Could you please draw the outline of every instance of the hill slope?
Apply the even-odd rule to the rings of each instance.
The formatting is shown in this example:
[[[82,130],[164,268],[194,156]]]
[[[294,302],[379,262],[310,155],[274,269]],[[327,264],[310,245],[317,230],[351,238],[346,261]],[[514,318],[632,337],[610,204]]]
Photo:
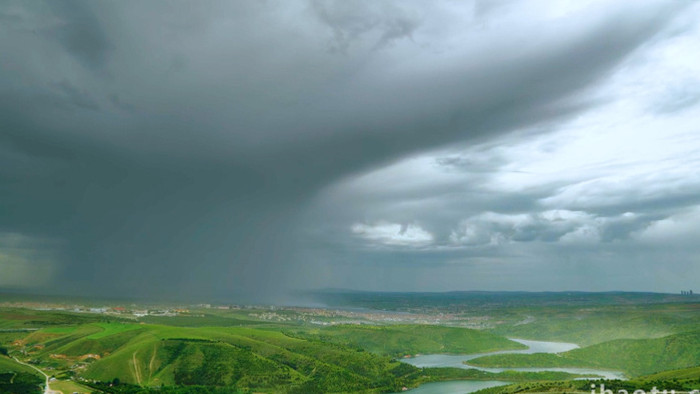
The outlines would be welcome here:
[[[473,365],[493,367],[593,367],[623,371],[630,376],[639,376],[659,372],[664,370],[694,367],[700,365],[700,331],[693,331],[659,338],[647,339],[619,339],[565,352],[558,355],[552,354],[510,354],[486,356],[468,361]]]
[[[369,326],[347,325],[340,325],[321,329],[294,332],[292,335],[302,338],[316,340],[364,349],[377,354],[387,355],[398,357],[408,354],[427,353],[440,353],[463,354],[480,353],[501,350],[525,349],[526,346],[503,337],[483,331],[462,328],[439,326],[413,325]]]

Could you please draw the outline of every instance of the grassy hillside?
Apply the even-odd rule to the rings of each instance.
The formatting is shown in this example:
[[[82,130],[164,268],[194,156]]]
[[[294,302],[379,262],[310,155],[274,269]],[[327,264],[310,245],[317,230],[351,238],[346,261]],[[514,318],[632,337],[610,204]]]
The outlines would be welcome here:
[[[0,329],[24,329],[48,327],[70,327],[83,324],[99,322],[116,321],[125,322],[129,320],[112,316],[108,316],[88,313],[77,313],[65,311],[51,311],[33,310],[18,308],[3,308],[0,311]]]
[[[589,346],[558,355],[544,354],[497,355],[469,361],[480,365],[522,367],[584,367],[619,370],[636,379],[635,385],[669,381],[689,384],[700,377],[700,331],[686,330],[700,323],[698,304],[601,306],[558,304],[554,307],[519,303],[508,309],[479,309],[474,322],[493,325],[491,331],[429,325],[339,325],[321,326],[298,320],[263,321],[270,317],[306,316],[306,312],[256,309],[234,310],[197,309],[176,317],[150,316],[139,319],[58,311],[41,311],[16,308],[0,308],[0,355],[9,354],[34,363],[59,379],[67,381],[71,377],[99,380],[95,385],[109,392],[211,393],[246,392],[392,392],[432,381],[470,379],[521,382],[502,390],[530,392],[558,390],[575,391],[584,383],[567,381],[579,376],[557,372],[513,372],[495,373],[455,368],[418,368],[394,360],[405,355],[437,353],[465,354],[525,348],[499,334],[538,339],[580,342]],[[0,356],[0,385],[20,382],[36,392],[36,372]],[[342,318],[322,313],[328,321],[341,322]],[[121,384],[107,389],[115,378]],[[3,365],[12,367],[3,374]]]
[[[558,355],[552,354],[508,354],[487,356],[471,360],[468,364],[488,367],[590,367],[624,371],[629,376],[640,376],[665,370],[694,367],[700,365],[700,330],[658,338],[648,339],[619,339],[565,352]]]
[[[594,380],[540,381],[521,382],[513,384],[485,389],[475,392],[475,394],[505,394],[528,393],[554,393],[587,394],[593,391],[600,394],[602,387],[614,393],[633,393],[640,389],[649,394],[655,392],[660,393],[667,392],[690,393],[696,390],[700,390],[700,379],[689,379],[673,378],[653,379],[649,376],[631,380]],[[596,385],[592,389],[591,385]]]
[[[626,340],[617,340],[570,351],[564,356],[589,362],[594,365],[614,369],[623,370],[631,376],[636,376],[658,372],[664,370],[691,367],[700,365],[700,331],[695,331],[654,339]]]
[[[64,394],[75,393],[91,393],[95,391],[95,390],[83,385],[77,383],[72,381],[57,381],[50,384],[51,389],[54,390],[63,392]]]
[[[196,385],[235,386],[243,388],[271,388],[283,385],[291,385],[303,383],[303,376],[285,365],[260,356],[252,351],[222,342],[198,340],[176,339],[178,340],[160,340],[140,342],[126,347],[113,355],[92,364],[85,373],[84,377],[105,381],[110,381],[117,378],[124,382],[141,385]]]
[[[282,387],[307,392],[319,391],[398,390],[404,386],[411,386],[423,381],[443,379],[448,377],[425,373],[415,367],[394,361],[390,357],[374,354],[361,349],[322,341],[312,335],[308,338],[292,337],[276,331],[234,327],[196,328],[180,328],[149,325],[137,336],[128,340],[118,350],[104,358],[91,364],[83,374],[86,378],[108,381],[118,378],[123,382],[142,385],[211,385],[231,387],[246,390],[271,390]],[[414,335],[427,335],[430,330],[422,329],[410,336],[406,335],[411,327],[400,327],[395,330],[376,333],[373,340],[377,343],[396,335],[399,343],[404,340],[413,340]],[[459,335],[459,330],[446,330],[438,326],[436,330],[454,341],[466,338],[474,339],[481,337]],[[484,373],[478,376],[470,376],[468,371],[460,370],[448,378],[494,379],[494,374]],[[373,331],[359,330],[362,338]],[[492,342],[511,344],[506,340]],[[531,375],[520,378],[536,378]],[[494,338],[488,333],[485,338]]]
[[[640,339],[657,338],[681,332],[693,330],[700,326],[700,305],[695,303],[681,304],[622,305],[614,306],[591,306],[583,308],[572,306],[546,307],[542,306],[524,307],[502,311],[499,316],[502,322],[490,331],[503,336],[537,340],[571,342],[585,346],[617,339]]]
[[[40,394],[43,392],[42,387],[42,383],[44,383],[44,379],[32,374],[20,372],[21,373],[11,372],[0,372],[0,393],[17,394]]]
[[[132,324],[112,322],[105,323],[98,323],[94,325],[98,327],[102,330],[90,335],[87,339],[98,339],[125,332],[142,328],[142,326],[138,324]]]
[[[512,373],[494,374],[480,371],[457,369],[421,369],[393,360],[393,356],[404,353],[435,352],[469,353],[523,347],[523,345],[489,333],[466,329],[432,326],[342,326],[323,328],[294,329],[292,334],[278,330],[247,327],[182,327],[112,322],[84,324],[71,329],[50,327],[24,336],[22,345],[32,359],[39,361],[42,367],[52,367],[62,371],[71,368],[81,377],[107,382],[117,379],[122,383],[140,386],[182,386],[195,387],[200,385],[226,387],[231,390],[321,392],[370,391],[399,391],[403,386],[412,387],[424,382],[451,379],[478,379],[543,380],[576,378],[575,375],[556,373]]]
[[[404,376],[414,372],[416,368],[394,361],[390,358],[335,344],[289,337],[280,332],[238,327],[203,327],[195,328],[143,325],[136,327],[109,327],[110,335],[94,335],[107,328],[87,324],[56,338],[56,333],[36,332],[26,339],[26,348],[31,349],[32,357],[41,361],[43,366],[62,368],[77,364],[86,366],[78,373],[85,378],[111,382],[115,378],[122,382],[147,386],[174,385],[204,385],[229,387],[233,389],[275,391],[282,387],[306,392],[321,391],[396,390],[412,381]]]
[[[340,325],[321,329],[302,331],[295,331],[292,335],[302,338],[334,343],[364,349],[373,353],[398,357],[409,354],[436,353],[464,354],[527,348],[524,345],[487,332],[460,328],[423,325],[362,326],[352,325]]]
[[[18,363],[14,360],[5,356],[0,355],[0,393],[15,393],[40,394],[42,391],[42,386],[44,379],[37,371],[27,366]]]
[[[623,392],[633,393],[637,390],[642,390],[646,393],[651,393],[655,386],[662,394],[664,389],[670,394],[672,389],[679,393],[688,393],[700,387],[697,381],[670,381],[654,382],[632,381],[604,381],[570,380],[568,381],[549,381],[525,382],[496,387],[489,388],[477,391],[473,394],[490,394],[543,393],[557,394],[561,393],[576,394],[588,394],[595,390],[596,394],[601,392],[601,385],[605,385],[605,390],[609,390],[615,393]],[[591,388],[591,384],[595,384],[595,389]]]
[[[433,381],[454,380],[489,380],[512,381],[554,381],[568,379],[574,379],[584,377],[597,377],[593,376],[580,375],[556,371],[525,372],[517,371],[506,371],[498,373],[494,373],[473,369],[467,369],[446,367],[448,368],[425,368],[414,373],[420,376],[421,383]]]
[[[8,357],[4,356],[0,356],[0,373],[11,372],[20,372],[32,374],[39,376],[41,375],[35,370],[27,366],[18,363],[14,360]]]
[[[640,378],[640,379],[651,380],[664,380],[695,379],[700,381],[700,366],[695,367],[678,369],[669,370],[646,376]]]

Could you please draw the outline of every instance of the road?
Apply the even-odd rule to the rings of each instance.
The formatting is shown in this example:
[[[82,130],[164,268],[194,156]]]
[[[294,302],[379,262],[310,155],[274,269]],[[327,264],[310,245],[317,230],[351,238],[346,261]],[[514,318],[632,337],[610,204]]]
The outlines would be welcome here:
[[[30,367],[34,369],[40,373],[45,377],[45,387],[44,394],[64,394],[60,391],[55,391],[50,389],[49,382],[50,377],[41,370],[35,366],[28,363],[23,362],[19,360],[15,357],[12,358],[18,363],[29,367]]]

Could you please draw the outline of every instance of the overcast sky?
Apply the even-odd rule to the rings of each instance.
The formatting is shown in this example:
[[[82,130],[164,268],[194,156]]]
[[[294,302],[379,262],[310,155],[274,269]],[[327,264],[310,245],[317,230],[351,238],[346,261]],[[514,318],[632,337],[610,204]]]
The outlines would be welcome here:
[[[689,1],[312,1],[94,2],[90,1],[3,1],[0,15],[0,288],[77,294],[279,299],[289,290],[327,287],[395,291],[499,290],[604,290],[675,291],[700,287],[700,39],[700,4]]]

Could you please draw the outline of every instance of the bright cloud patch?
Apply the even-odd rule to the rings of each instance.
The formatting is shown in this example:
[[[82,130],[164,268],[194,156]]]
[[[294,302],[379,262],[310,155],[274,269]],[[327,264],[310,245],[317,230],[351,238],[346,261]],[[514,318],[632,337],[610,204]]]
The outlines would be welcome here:
[[[533,241],[579,243],[588,242],[611,241],[620,238],[625,238],[632,232],[645,226],[648,220],[633,213],[625,213],[621,215],[606,217],[597,216],[586,212],[563,210],[550,210],[545,212],[522,214],[503,214],[491,212],[476,215],[461,222],[456,229],[451,232],[449,239],[452,245],[472,246],[487,245],[497,245],[509,242],[529,242]]]
[[[369,241],[381,244],[393,246],[413,246],[415,247],[426,246],[432,243],[434,238],[432,234],[419,226],[414,224],[403,225],[396,223],[381,222],[373,225],[370,225],[357,223],[353,225],[351,229],[353,233]]]

